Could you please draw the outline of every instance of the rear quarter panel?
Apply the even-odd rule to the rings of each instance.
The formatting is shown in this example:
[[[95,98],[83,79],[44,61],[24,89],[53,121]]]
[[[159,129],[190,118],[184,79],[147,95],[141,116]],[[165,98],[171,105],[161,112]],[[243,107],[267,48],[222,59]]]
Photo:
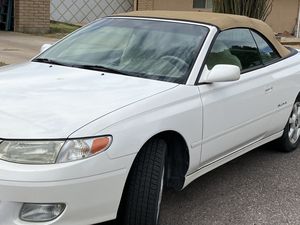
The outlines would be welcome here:
[[[273,105],[274,109],[272,113],[271,123],[269,125],[269,135],[279,132],[283,130],[288,120],[290,114],[292,110],[293,105],[300,91],[300,52],[283,60],[279,62],[270,65],[264,68],[266,74],[271,74],[272,78],[272,82],[271,86],[273,87],[272,99],[271,97],[270,100]]]

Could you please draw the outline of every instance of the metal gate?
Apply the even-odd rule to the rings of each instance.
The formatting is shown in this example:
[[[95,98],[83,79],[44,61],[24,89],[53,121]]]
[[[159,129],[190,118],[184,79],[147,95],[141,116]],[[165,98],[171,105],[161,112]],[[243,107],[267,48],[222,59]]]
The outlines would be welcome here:
[[[14,7],[13,4],[13,0],[0,0],[0,30],[12,31],[13,29],[13,11]]]
[[[78,24],[85,24],[94,21],[94,20],[105,16],[109,16],[116,13],[120,13],[134,10],[133,9],[133,0],[51,0],[51,20],[69,23]]]

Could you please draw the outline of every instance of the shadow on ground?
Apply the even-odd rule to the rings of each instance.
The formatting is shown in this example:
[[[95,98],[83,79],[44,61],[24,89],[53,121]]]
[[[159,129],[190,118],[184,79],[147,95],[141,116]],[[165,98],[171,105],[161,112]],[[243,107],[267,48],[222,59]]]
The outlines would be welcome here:
[[[244,225],[263,224],[265,225],[300,224],[300,150],[288,154],[279,152],[277,144],[268,144],[234,160],[215,170],[201,177],[195,181],[182,192],[166,191],[162,204],[161,225],[222,225],[226,224],[235,225]],[[97,225],[117,225],[114,221]]]

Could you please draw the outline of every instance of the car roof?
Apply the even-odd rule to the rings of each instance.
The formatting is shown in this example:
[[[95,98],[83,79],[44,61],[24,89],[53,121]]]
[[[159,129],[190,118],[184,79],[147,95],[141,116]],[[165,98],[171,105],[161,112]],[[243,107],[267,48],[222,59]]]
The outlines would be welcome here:
[[[260,20],[255,19],[244,16],[208,12],[186,11],[169,11],[153,10],[151,11],[136,11],[115,15],[118,16],[141,17],[147,18],[151,18],[168,19],[186,21],[208,24],[216,27],[223,31],[226,30],[236,28],[248,28],[256,31],[260,33],[267,39],[271,42],[282,58],[283,57],[287,57],[292,52],[285,47],[276,39],[275,34],[269,25]]]

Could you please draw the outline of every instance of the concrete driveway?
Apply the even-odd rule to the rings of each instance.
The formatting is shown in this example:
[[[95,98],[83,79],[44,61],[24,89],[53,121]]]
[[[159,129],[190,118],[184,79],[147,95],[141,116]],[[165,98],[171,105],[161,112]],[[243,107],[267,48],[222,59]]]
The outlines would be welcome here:
[[[20,33],[0,31],[0,62],[3,62],[7,64],[12,64],[21,63],[29,60],[39,52],[42,45],[46,43],[53,43],[57,41],[57,39],[50,38],[38,36],[29,35]]]
[[[165,193],[162,205],[162,212],[161,225],[300,225],[300,148],[295,152],[289,154],[279,152],[277,145],[268,145],[259,148],[201,177],[181,192],[168,191]],[[108,223],[97,224],[99,225],[116,225],[115,221]]]

